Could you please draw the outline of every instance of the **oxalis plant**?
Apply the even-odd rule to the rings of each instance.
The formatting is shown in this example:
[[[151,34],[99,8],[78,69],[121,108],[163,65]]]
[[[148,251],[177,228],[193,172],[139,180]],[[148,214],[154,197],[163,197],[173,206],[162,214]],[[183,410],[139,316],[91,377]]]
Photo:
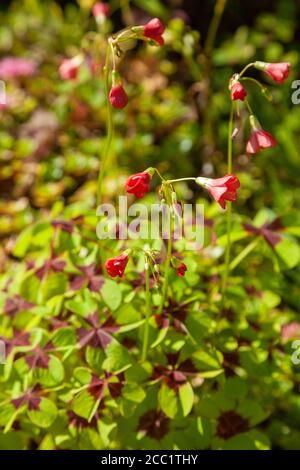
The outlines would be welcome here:
[[[167,206],[169,223],[167,250],[163,270],[164,274],[161,291],[161,301],[156,314],[161,314],[164,308],[168,306],[169,292],[171,297],[169,278],[170,267],[175,268],[178,276],[183,277],[187,269],[186,265],[177,257],[173,255],[174,221],[176,217],[182,217],[182,213],[178,214],[177,204],[178,200],[175,188],[176,183],[192,181],[205,190],[206,189],[223,210],[228,202],[227,217],[227,239],[225,251],[225,263],[221,286],[221,308],[223,308],[230,269],[234,268],[255,248],[257,241],[253,242],[231,262],[231,226],[232,210],[231,203],[236,201],[240,182],[237,176],[233,172],[233,147],[232,142],[239,132],[238,126],[234,130],[234,119],[240,115],[239,102],[244,102],[249,113],[249,121],[251,132],[246,148],[248,154],[253,155],[264,149],[273,147],[277,145],[276,141],[272,135],[262,128],[247,99],[248,93],[242,84],[248,81],[256,84],[267,99],[272,100],[267,88],[258,80],[244,75],[251,66],[264,72],[275,82],[281,84],[289,77],[290,63],[268,63],[257,61],[247,65],[240,73],[234,74],[229,83],[232,103],[228,128],[228,143],[227,174],[220,178],[213,179],[200,176],[182,178],[170,180],[164,178],[157,169],[151,167],[140,173],[135,174],[129,177],[126,183],[126,191],[140,200],[150,189],[150,182],[155,174],[161,182],[158,193],[161,197],[162,206]],[[106,146],[99,175],[98,204],[101,200],[103,187],[103,177],[110,152],[114,131],[111,107],[122,109],[128,104],[128,97],[122,85],[122,81],[117,68],[115,57],[123,54],[122,45],[135,39],[144,39],[161,46],[165,43],[162,35],[165,29],[159,19],[155,18],[144,26],[136,26],[128,28],[109,38],[104,71],[106,86],[108,106],[108,134]],[[142,360],[146,360],[148,347],[149,325],[150,318],[153,313],[150,288],[150,277],[152,273],[156,282],[160,271],[159,265],[156,261],[155,252],[148,248],[144,250],[145,262],[145,281],[146,313],[142,354]],[[134,255],[135,249],[128,249],[120,255],[107,260],[105,266],[108,273],[111,277],[123,277],[130,256]],[[111,71],[112,86],[109,92],[109,79]]]
[[[0,386],[0,442],[3,447],[51,449],[269,449],[277,424],[268,432],[271,417],[285,411],[287,393],[294,389],[293,368],[287,347],[299,326],[288,309],[284,311],[284,325],[279,313],[281,297],[255,280],[262,262],[268,267],[272,261],[276,270],[284,260],[291,269],[299,255],[279,218],[262,213],[253,221],[239,216],[232,206],[243,191],[242,177],[235,174],[233,154],[234,142],[242,128],[250,130],[245,152],[251,156],[276,145],[275,138],[263,129],[248,99],[253,86],[258,87],[266,99],[271,101],[271,92],[259,79],[261,72],[275,83],[282,83],[289,77],[289,63],[272,64],[258,61],[251,63],[230,78],[228,97],[232,101],[228,127],[228,149],[227,172],[214,178],[197,175],[171,179],[159,165],[141,165],[141,171],[128,177],[124,187],[129,201],[152,202],[156,197],[167,228],[165,236],[157,240],[97,239],[95,205],[88,209],[74,203],[63,209],[58,202],[44,218],[23,231],[15,242],[12,252],[15,262],[2,277],[0,338],[5,347],[5,362],[1,365]],[[107,107],[107,132],[95,194],[98,207],[107,199],[106,184],[114,165],[115,109],[119,112],[130,104],[120,62],[130,48],[140,41],[163,48],[165,27],[159,19],[154,18],[144,25],[131,26],[108,37],[101,81],[105,84]],[[205,242],[201,248],[189,251],[184,240],[175,238],[176,230],[184,218],[184,202],[190,187],[205,205],[204,224]],[[62,61],[59,70],[61,79],[73,83],[84,64],[98,72],[87,45],[98,46],[99,37],[89,34],[81,51],[73,57]],[[101,35],[102,46],[110,13],[107,4],[97,3],[92,10]],[[249,260],[249,274],[242,268],[244,259]],[[292,395],[292,402],[295,407],[298,399]],[[289,259],[282,254],[288,249]],[[156,195],[150,198],[155,185]],[[207,194],[213,202],[208,205]]]

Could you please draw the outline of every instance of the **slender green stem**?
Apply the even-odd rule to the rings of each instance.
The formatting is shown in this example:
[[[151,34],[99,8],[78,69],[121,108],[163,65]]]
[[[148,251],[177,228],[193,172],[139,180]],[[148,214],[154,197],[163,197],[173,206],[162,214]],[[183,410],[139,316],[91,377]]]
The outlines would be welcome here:
[[[230,271],[234,270],[250,253],[250,252],[254,250],[259,243],[261,239],[257,238],[254,240],[241,251],[232,262],[231,262],[229,267]]]
[[[250,115],[254,115],[253,111],[250,105],[248,100],[246,98],[244,101],[247,107],[250,114]]]
[[[214,147],[213,116],[212,116],[210,103],[212,94],[212,71],[213,67],[212,60],[212,54],[217,33],[227,1],[228,0],[216,0],[212,19],[209,26],[207,35],[203,50],[203,56],[202,60],[203,64],[202,82],[204,85],[204,99],[206,103],[205,109],[199,110],[203,116],[203,125],[204,133],[203,148],[206,149],[208,155]]]
[[[186,177],[188,178],[183,178],[171,180],[167,180],[167,183],[175,183],[184,181],[188,181],[190,180],[194,181],[197,179],[194,177]]]
[[[173,215],[170,210],[169,213],[169,235],[167,249],[167,255],[165,263],[164,281],[163,286],[162,295],[162,299],[160,308],[159,313],[161,313],[165,305],[167,297],[168,292],[169,280],[169,274],[171,261],[172,251],[172,239],[173,235],[174,223]]]
[[[227,212],[227,241],[225,255],[225,268],[223,280],[222,285],[222,303],[224,303],[225,297],[225,293],[228,279],[231,250],[231,237],[232,215],[232,209],[231,204],[229,201]],[[234,107],[234,103],[232,103],[231,108],[229,121],[228,132],[228,147],[227,166],[227,170],[228,174],[232,174],[232,139],[233,125]]]
[[[232,172],[232,150],[233,146],[232,139],[233,125],[234,107],[234,103],[232,103],[230,113],[229,123],[228,130],[228,146],[227,165],[227,170],[228,174],[231,174]]]
[[[227,1],[228,0],[217,0],[215,5],[214,14],[214,15],[210,24],[205,44],[204,49],[206,55],[208,56],[210,55],[214,45],[215,40],[220,23],[223,14]]]
[[[159,177],[162,181],[163,182],[165,182],[165,180],[163,176],[161,174],[157,168],[154,168],[155,171]]]
[[[247,81],[251,82],[255,84],[260,88],[261,92],[268,101],[271,102],[273,101],[273,97],[268,88],[257,80],[251,77],[243,77],[245,78],[241,78],[240,81]]]
[[[109,75],[111,56],[111,44],[109,43],[107,47],[106,56],[106,62],[104,68],[104,75],[105,89],[107,104],[107,138],[101,161],[101,164],[98,178],[97,199],[97,206],[101,204],[102,200],[103,192],[103,181],[108,160],[109,160],[110,152],[114,134],[114,128],[113,115],[112,108],[109,101]]]
[[[147,356],[149,341],[149,322],[151,314],[151,303],[150,282],[150,270],[148,265],[146,269],[145,294],[146,292],[146,315],[144,327],[143,343],[142,352],[142,359],[143,363],[146,360]]]
[[[243,70],[239,73],[239,77],[241,78],[244,74],[250,67],[254,66],[254,63],[249,63],[249,64],[245,66]]]
[[[260,89],[263,91],[261,92],[265,92],[267,89],[264,85],[257,80],[251,77],[245,77],[240,79],[242,81],[249,81],[255,84],[260,87]]]

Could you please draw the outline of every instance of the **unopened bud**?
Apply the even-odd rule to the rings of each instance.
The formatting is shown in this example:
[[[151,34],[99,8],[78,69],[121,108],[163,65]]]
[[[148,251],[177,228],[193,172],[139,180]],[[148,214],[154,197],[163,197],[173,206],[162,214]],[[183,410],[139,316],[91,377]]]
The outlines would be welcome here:
[[[155,264],[154,267],[154,271],[159,274],[160,273],[160,269],[158,264]]]

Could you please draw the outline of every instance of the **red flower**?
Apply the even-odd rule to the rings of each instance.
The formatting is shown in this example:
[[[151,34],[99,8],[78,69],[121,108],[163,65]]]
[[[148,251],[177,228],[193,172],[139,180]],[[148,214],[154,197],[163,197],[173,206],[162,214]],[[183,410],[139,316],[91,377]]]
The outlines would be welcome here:
[[[154,18],[144,25],[144,36],[153,40],[159,44],[160,46],[164,45],[164,40],[162,36],[165,30],[165,26],[162,23],[158,18]]]
[[[254,129],[247,144],[246,148],[246,152],[249,154],[255,154],[259,152],[260,150],[268,148],[275,147],[277,144],[276,140],[275,140],[271,134],[266,131],[262,129]]]
[[[215,200],[224,210],[226,207],[226,201],[235,202],[237,197],[237,190],[240,186],[240,183],[238,179],[235,175],[231,174],[218,179],[204,178],[200,177],[196,179],[196,182],[207,189]]]
[[[100,2],[98,2],[93,6],[92,10],[93,16],[97,19],[103,20],[104,19],[109,16],[110,10],[110,8],[108,4]]]
[[[138,173],[131,176],[127,179],[126,186],[125,186],[127,193],[132,194],[133,194],[138,198],[142,198],[150,189],[150,185],[151,177],[149,173],[147,172],[141,172],[143,173]]]
[[[181,277],[184,277],[185,273],[187,270],[187,268],[185,264],[183,263],[181,263],[179,267],[177,269],[177,275]]]
[[[236,82],[234,83],[233,83],[230,89],[231,91],[231,98],[233,101],[238,100],[244,101],[244,100],[247,95],[247,93],[245,89],[240,82]]]
[[[128,103],[128,97],[122,85],[116,85],[111,88],[109,96],[109,100],[111,104],[114,108],[121,109],[123,109]]]
[[[78,73],[81,62],[78,58],[79,57],[75,57],[71,59],[64,59],[61,64],[59,68],[59,74],[62,80],[73,80],[77,78]]]
[[[108,273],[111,277],[118,277],[116,276],[122,277],[123,275],[128,262],[128,256],[125,254],[121,254],[121,255],[114,258],[111,258],[106,261],[105,266]]]
[[[264,71],[276,82],[281,84],[282,83],[287,79],[289,74],[290,68],[290,63],[267,63],[265,67]]]

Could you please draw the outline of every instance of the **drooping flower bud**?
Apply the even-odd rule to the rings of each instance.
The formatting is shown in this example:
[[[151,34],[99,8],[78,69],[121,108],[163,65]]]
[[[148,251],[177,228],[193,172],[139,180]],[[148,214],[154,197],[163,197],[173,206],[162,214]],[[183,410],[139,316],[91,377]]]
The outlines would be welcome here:
[[[247,95],[247,93],[245,89],[242,84],[238,81],[236,81],[232,83],[230,87],[231,95],[231,99],[234,101],[239,100],[244,101]]]
[[[286,62],[280,63],[269,63],[258,61],[257,60],[254,64],[255,68],[256,68],[263,71],[273,80],[278,83],[282,84],[288,77],[291,65],[289,65],[291,64]]]
[[[148,38],[153,40],[161,46],[164,45],[164,40],[162,36],[165,30],[165,26],[163,24],[158,18],[151,19],[148,23],[143,26],[143,32],[144,36]]]
[[[115,71],[113,71],[112,76],[112,87],[109,94],[109,100],[112,106],[117,109],[123,109],[128,103],[128,97],[126,92],[122,85],[122,82],[119,73]]]
[[[252,128],[252,132],[246,146],[246,152],[249,154],[255,154],[264,149],[275,147],[277,144],[277,142],[273,136],[268,132],[262,129],[256,117],[252,115],[249,119],[250,119],[250,123]]]
[[[185,273],[187,270],[187,269],[186,265],[182,262],[179,267],[178,267],[176,271],[178,276],[180,277],[184,277]]]
[[[129,260],[128,255],[125,251],[124,253],[116,257],[108,259],[105,264],[105,267],[108,273],[111,277],[122,277],[124,274],[125,269]]]
[[[126,185],[126,189],[127,193],[135,195],[138,198],[142,198],[150,189],[151,174],[147,171],[139,173],[130,176],[127,180]]]

